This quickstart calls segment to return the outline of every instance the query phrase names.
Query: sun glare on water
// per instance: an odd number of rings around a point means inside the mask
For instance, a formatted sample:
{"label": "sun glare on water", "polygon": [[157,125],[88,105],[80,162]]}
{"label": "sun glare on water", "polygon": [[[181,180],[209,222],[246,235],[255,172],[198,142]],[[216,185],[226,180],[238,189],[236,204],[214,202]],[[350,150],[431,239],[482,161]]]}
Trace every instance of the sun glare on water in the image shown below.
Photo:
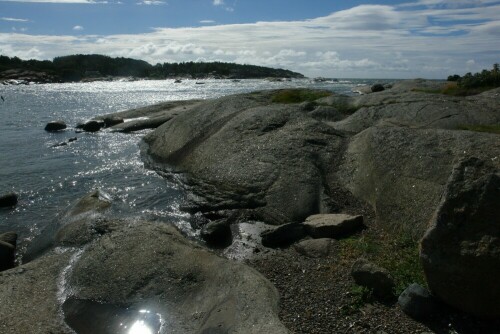
{"label": "sun glare on water", "polygon": [[147,325],[143,320],[138,320],[132,325],[128,332],[128,334],[153,334],[153,332]]}

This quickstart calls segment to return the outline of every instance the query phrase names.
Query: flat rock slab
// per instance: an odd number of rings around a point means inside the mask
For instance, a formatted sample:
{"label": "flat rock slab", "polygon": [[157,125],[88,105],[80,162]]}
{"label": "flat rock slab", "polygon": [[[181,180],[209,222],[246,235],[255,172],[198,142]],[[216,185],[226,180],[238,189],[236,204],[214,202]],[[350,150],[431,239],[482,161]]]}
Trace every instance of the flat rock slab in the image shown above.
{"label": "flat rock slab", "polygon": [[347,236],[359,230],[363,227],[363,216],[359,215],[356,216],[344,214],[319,214],[308,217],[304,223],[305,229],[310,236],[314,238],[339,238]]}

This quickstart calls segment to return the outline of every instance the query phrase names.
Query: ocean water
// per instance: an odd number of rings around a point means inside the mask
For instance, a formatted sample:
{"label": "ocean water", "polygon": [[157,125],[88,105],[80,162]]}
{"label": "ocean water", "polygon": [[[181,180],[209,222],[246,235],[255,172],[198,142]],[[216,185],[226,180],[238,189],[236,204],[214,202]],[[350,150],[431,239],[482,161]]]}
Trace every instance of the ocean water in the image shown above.
{"label": "ocean water", "polygon": [[[31,243],[55,222],[57,214],[63,212],[75,201],[94,189],[98,188],[110,195],[116,204],[114,216],[131,218],[141,216],[151,220],[170,221],[189,232],[188,215],[178,210],[185,197],[178,185],[165,180],[154,172],[145,168],[140,156],[139,141],[150,129],[131,134],[114,133],[106,130],[96,133],[75,133],[73,128],[77,123],[98,115],[120,111],[164,101],[214,98],[226,95],[265,89],[274,89],[290,87],[305,87],[327,89],[337,93],[352,94],[352,88],[361,84],[372,84],[372,80],[345,80],[316,83],[306,79],[282,82],[271,82],[264,80],[243,80],[236,82],[229,80],[204,80],[202,85],[190,79],[177,84],[170,80],[78,83],[10,86],[0,86],[0,93],[5,99],[0,105],[0,194],[13,191],[19,194],[19,203],[14,209],[0,209],[0,233],[15,230],[18,234],[19,255],[23,254]],[[60,119],[66,122],[68,129],[57,133],[50,133],[43,130],[47,122]],[[52,146],[73,137],[78,138],[67,146],[56,147]]]}

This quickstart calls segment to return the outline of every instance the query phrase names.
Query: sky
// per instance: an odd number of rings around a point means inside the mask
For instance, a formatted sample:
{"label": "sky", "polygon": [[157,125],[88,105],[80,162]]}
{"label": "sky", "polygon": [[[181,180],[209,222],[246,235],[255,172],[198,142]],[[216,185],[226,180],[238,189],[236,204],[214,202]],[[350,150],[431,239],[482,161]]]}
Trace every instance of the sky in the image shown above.
{"label": "sky", "polygon": [[500,62],[500,0],[351,0],[347,1],[327,0],[0,0],[0,54],[5,56],[43,60],[71,54],[102,54],[114,57],[127,57],[145,60],[152,64],[167,62],[200,61],[223,61],[290,69],[311,77],[352,78],[420,78],[440,79],[452,74],[474,73]]}

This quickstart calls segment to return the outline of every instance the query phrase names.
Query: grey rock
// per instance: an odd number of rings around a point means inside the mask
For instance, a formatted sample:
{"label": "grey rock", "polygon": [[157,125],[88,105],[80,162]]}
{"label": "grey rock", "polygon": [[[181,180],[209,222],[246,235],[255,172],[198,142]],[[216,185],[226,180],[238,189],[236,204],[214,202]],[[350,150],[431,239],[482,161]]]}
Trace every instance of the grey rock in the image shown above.
{"label": "grey rock", "polygon": [[331,122],[336,122],[341,120],[349,116],[337,110],[337,108],[329,106],[318,106],[310,112],[307,114],[313,118],[317,120]]}
{"label": "grey rock", "polygon": [[348,145],[345,157],[336,175],[339,180],[353,195],[366,201],[376,208],[377,221],[390,230],[397,230],[420,239],[427,229],[427,225],[440,201],[441,196],[454,165],[460,159],[475,156],[491,161],[498,167],[500,163],[500,139],[498,135],[485,133],[431,129],[413,129],[391,126],[374,126],[354,136]]}
{"label": "grey rock", "polygon": [[497,281],[500,276],[500,208],[499,204],[500,192],[500,170],[497,165],[475,158],[467,158],[458,163],[451,174],[441,201],[431,220],[430,226],[422,240],[420,256],[429,287],[436,296],[451,306],[482,317],[500,318],[500,286]]}
{"label": "grey rock", "polygon": [[[445,129],[455,130],[464,125],[495,124],[500,123],[500,116],[497,110],[497,101],[488,95],[482,95],[466,98],[443,95],[408,91],[409,92],[400,92],[396,89],[391,89],[375,94],[370,94],[350,98],[349,104],[357,106],[358,110],[350,116],[332,124],[336,129],[358,133],[370,127],[385,123],[403,127]],[[332,98],[329,103],[335,103]]]}
{"label": "grey rock", "polygon": [[314,239],[304,240],[300,242],[293,245],[294,249],[299,253],[305,256],[313,258],[321,258],[330,255],[333,250],[333,246],[335,242],[334,240],[326,238],[321,239]]}
{"label": "grey rock", "polygon": [[344,214],[319,214],[308,217],[304,223],[308,235],[314,238],[339,238],[348,236],[360,230],[363,226],[363,216],[355,216]]}
{"label": "grey rock", "polygon": [[[64,292],[59,285],[59,278],[63,270],[69,263],[73,252],[69,251],[61,254],[50,253],[43,257],[23,265],[14,270],[0,272],[0,307],[1,330],[2,334],[8,334],[25,333],[29,334],[42,333],[54,333],[69,334],[73,332],[65,325],[61,316],[59,297]],[[8,275],[14,271],[16,275]]]}
{"label": "grey rock", "polygon": [[99,300],[112,305],[127,305],[133,308],[146,307],[168,319],[168,333],[199,333],[212,328],[219,328],[222,332],[269,333],[287,333],[286,329],[282,326],[277,317],[278,296],[274,287],[257,272],[241,264],[225,260],[184,239],[174,228],[164,225],[142,222],[133,226],[127,227],[101,237],[82,254],[68,278],[68,284],[77,291],[75,298],[86,300]]}
{"label": "grey rock", "polygon": [[103,117],[104,124],[106,128],[109,127],[116,126],[114,125],[120,124],[124,122],[124,119],[120,117],[116,116],[106,116],[108,117]]}
{"label": "grey rock", "polygon": [[102,129],[105,125],[104,121],[98,120],[92,120],[85,122],[82,127],[82,130],[86,132],[97,132]]}
{"label": "grey rock", "polygon": [[311,214],[329,211],[324,174],[330,167],[329,162],[339,151],[345,136],[327,125],[308,116],[299,105],[271,104],[273,91],[224,97],[207,101],[180,114],[145,137],[143,149],[150,159],[149,163],[151,167],[165,171],[183,172],[186,176],[186,181],[197,195],[205,200],[202,204],[203,211],[214,211],[224,209],[240,209],[249,212],[257,219],[272,224],[281,224],[302,221]]}
{"label": "grey rock", "polygon": [[174,117],[171,115],[166,115],[164,116],[159,116],[146,119],[134,120],[120,123],[111,127],[112,131],[123,132],[132,132],[141,130],[146,129],[153,129],[158,127]]}
{"label": "grey rock", "polygon": [[61,131],[67,128],[67,126],[65,122],[61,120],[57,120],[59,121],[52,121],[46,124],[48,125],[45,126],[45,130],[49,132]]}
{"label": "grey rock", "polygon": [[261,233],[262,243],[263,246],[271,248],[285,247],[290,245],[306,236],[306,231],[304,225],[295,223],[291,223],[289,224],[285,224],[270,230]]}
{"label": "grey rock", "polygon": [[0,207],[12,207],[18,204],[18,196],[16,193],[12,192],[5,194],[0,196]]}
{"label": "grey rock", "polygon": [[389,300],[393,298],[394,294],[393,290],[395,286],[393,278],[387,270],[376,265],[361,257],[360,259],[356,260],[351,269],[351,275],[356,283],[357,284],[368,288],[372,290],[375,296],[384,300]]}
{"label": "grey rock", "polygon": [[430,294],[428,290],[416,283],[414,283],[404,290],[398,298],[398,305],[400,306],[404,313],[417,320],[425,320],[437,316],[440,311],[440,306],[437,300]]}
{"label": "grey rock", "polygon": [[229,221],[226,219],[219,219],[221,220],[212,221],[205,225],[201,230],[200,235],[202,239],[206,241],[209,246],[218,247],[226,247],[230,245],[232,240],[232,235]]}

